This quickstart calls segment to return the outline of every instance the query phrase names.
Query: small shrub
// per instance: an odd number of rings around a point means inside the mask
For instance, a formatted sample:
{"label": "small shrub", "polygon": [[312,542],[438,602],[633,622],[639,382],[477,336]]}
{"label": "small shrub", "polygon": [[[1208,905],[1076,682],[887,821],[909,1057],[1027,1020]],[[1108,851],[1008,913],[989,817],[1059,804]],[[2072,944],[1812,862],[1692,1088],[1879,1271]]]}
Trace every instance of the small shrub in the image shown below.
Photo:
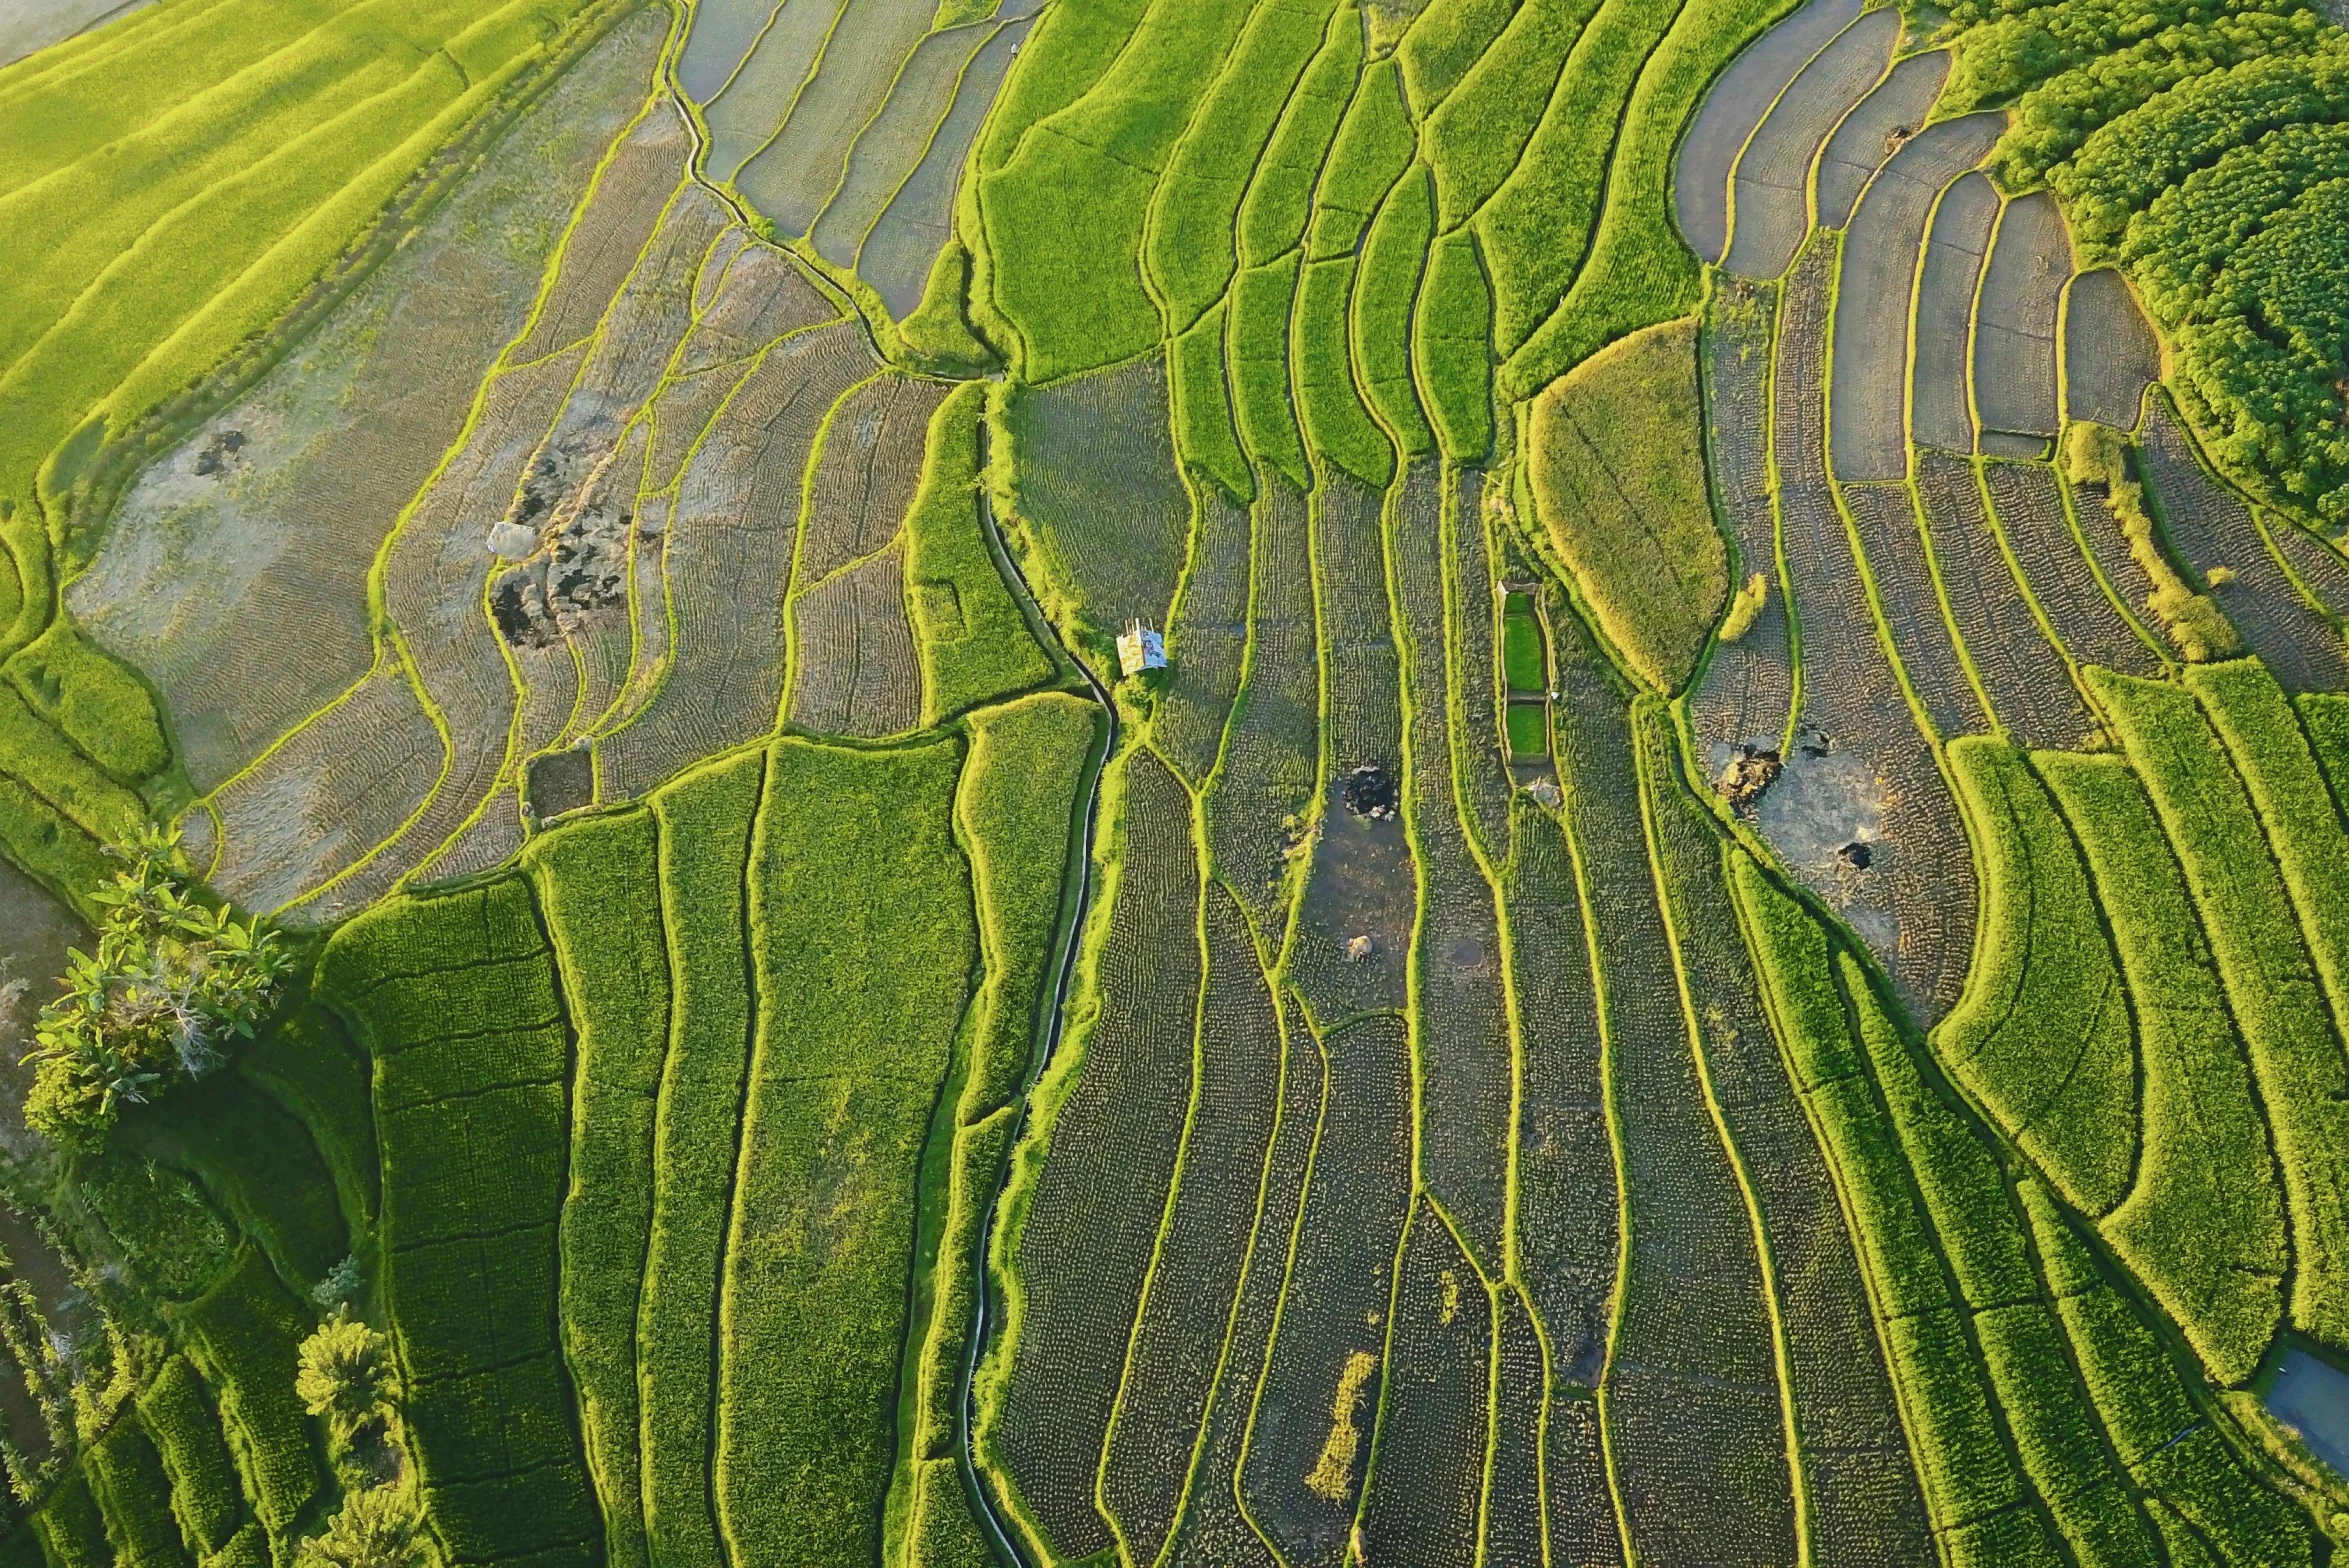
{"label": "small shrub", "polygon": [[1725,642],[1738,642],[1749,630],[1768,600],[1768,582],[1764,574],[1757,572],[1751,574],[1733,598],[1719,633],[1720,639]]}

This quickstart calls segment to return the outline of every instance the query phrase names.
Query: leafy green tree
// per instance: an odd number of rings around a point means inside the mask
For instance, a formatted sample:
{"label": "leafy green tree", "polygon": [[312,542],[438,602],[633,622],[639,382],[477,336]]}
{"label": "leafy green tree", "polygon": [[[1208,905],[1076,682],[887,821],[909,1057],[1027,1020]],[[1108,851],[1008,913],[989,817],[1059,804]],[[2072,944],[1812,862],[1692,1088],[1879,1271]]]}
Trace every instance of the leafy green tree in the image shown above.
{"label": "leafy green tree", "polygon": [[345,1440],[373,1420],[387,1419],[397,1408],[401,1387],[387,1336],[362,1321],[339,1314],[322,1324],[300,1347],[295,1390],[311,1415],[325,1418],[337,1437]]}
{"label": "leafy green tree", "polygon": [[128,845],[109,851],[127,863],[110,887],[92,895],[105,911],[94,953],[71,952],[62,995],[43,1009],[27,1060],[37,1071],[24,1113],[31,1127],[65,1147],[87,1152],[100,1146],[124,1104],[145,1103],[183,1079],[201,1076],[220,1063],[227,1042],[251,1036],[275,997],[291,962],[277,934],[196,899],[190,869],[173,832],[150,826]]}
{"label": "leafy green tree", "polygon": [[432,1559],[431,1545],[423,1534],[420,1510],[407,1487],[386,1485],[350,1493],[321,1534],[303,1539],[296,1555],[297,1568],[422,1568]]}

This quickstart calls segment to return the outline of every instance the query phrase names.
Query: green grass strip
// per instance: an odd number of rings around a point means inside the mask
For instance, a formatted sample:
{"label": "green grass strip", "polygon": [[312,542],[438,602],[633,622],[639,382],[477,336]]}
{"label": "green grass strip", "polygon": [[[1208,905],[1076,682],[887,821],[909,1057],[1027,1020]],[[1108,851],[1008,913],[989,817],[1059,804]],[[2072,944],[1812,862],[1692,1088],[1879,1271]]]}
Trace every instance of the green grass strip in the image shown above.
{"label": "green grass strip", "polygon": [[1223,70],[1177,148],[1159,188],[1146,232],[1142,256],[1146,272],[1167,304],[1175,330],[1188,331],[1225,295],[1238,265],[1236,220],[1253,174],[1306,67],[1320,49],[1333,0],[1261,0]]}
{"label": "green grass strip", "polygon": [[1382,491],[1394,476],[1395,448],[1364,405],[1355,386],[1348,351],[1347,310],[1357,264],[1350,255],[1341,259],[1310,263],[1304,266],[1298,297],[1294,340],[1296,392],[1306,438],[1314,451],[1374,488]]}
{"label": "green grass strip", "polygon": [[701,767],[657,791],[650,802],[659,828],[660,908],[669,939],[671,1004],[668,1053],[656,1109],[654,1218],[645,1273],[640,1368],[646,1525],[652,1556],[667,1568],[725,1568],[729,1561],[718,1535],[708,1484],[714,1427],[713,1343],[752,1020],[748,975],[745,868],[764,775],[764,754],[753,752]]}
{"label": "green grass strip", "polygon": [[2265,667],[2252,660],[2187,667],[2183,681],[2194,691],[2230,754],[2263,823],[2338,1029],[2349,1029],[2349,836],[2291,704]]}
{"label": "green grass strip", "polygon": [[2342,1053],[2276,861],[2271,857],[2250,797],[2192,695],[2176,686],[2126,677],[2091,667],[2086,676],[2149,794],[2181,864],[2263,1096],[2284,1181],[2295,1263],[2291,1303],[2293,1325],[2332,1343],[2349,1343],[2349,1139]]}
{"label": "green grass strip", "polygon": [[191,1559],[171,1510],[171,1484],[160,1457],[135,1409],[119,1416],[109,1431],[86,1451],[82,1463],[115,1550],[117,1568],[188,1568]]}
{"label": "green grass strip", "polygon": [[1594,16],[1570,57],[1556,91],[1515,169],[1479,212],[1475,221],[1495,278],[1495,343],[1502,356],[1513,352],[1552,311],[1574,281],[1587,251],[1606,187],[1615,144],[1608,132],[1624,122],[1624,109],[1643,64],[1665,36],[1686,0],[1611,0]]}
{"label": "green grass strip", "polygon": [[238,1478],[217,1412],[199,1374],[184,1356],[174,1355],[139,1399],[139,1417],[153,1442],[169,1484],[170,1504],[184,1540],[192,1550],[207,1553],[223,1548],[239,1524],[243,1509]]}
{"label": "green grass strip", "polygon": [[980,203],[993,253],[995,300],[1022,340],[1021,368],[1027,379],[1037,383],[1133,357],[1158,342],[1162,323],[1139,266],[1152,192],[1251,8],[1251,0],[1154,0],[1122,52],[1086,95],[1033,129],[1007,164],[981,180]]}
{"label": "green grass strip", "polygon": [[980,503],[980,441],[988,386],[976,381],[961,385],[940,404],[930,420],[921,479],[905,523],[905,574],[922,670],[924,726],[933,726],[976,707],[1046,683],[1056,675],[1054,663],[1036,640],[1001,573],[985,536]]}
{"label": "green grass strip", "polygon": [[1491,448],[1493,434],[1490,288],[1472,234],[1463,232],[1443,236],[1430,249],[1426,278],[1414,322],[1414,365],[1445,458],[1464,465],[1480,462]]}
{"label": "green grass strip", "polygon": [[1172,342],[1169,358],[1170,389],[1176,448],[1186,466],[1203,473],[1237,500],[1253,500],[1254,484],[1233,420],[1232,400],[1224,372],[1225,304],[1218,302]]}
{"label": "green grass strip", "polygon": [[186,1333],[188,1351],[216,1393],[222,1424],[260,1521],[273,1543],[287,1542],[294,1525],[323,1486],[307,1418],[293,1388],[298,1343],[315,1324],[311,1312],[288,1292],[258,1248],[247,1245],[236,1267],[202,1298],[170,1313]]}
{"label": "green grass strip", "polygon": [[1434,435],[1421,406],[1411,367],[1410,322],[1425,266],[1434,220],[1432,176],[1424,165],[1415,165],[1395,184],[1369,227],[1350,310],[1354,358],[1368,402],[1409,457],[1423,457],[1435,451]]}
{"label": "green grass strip", "polygon": [[1425,120],[1486,53],[1515,14],[1517,0],[1432,0],[1412,23],[1396,50],[1414,113]]}
{"label": "green grass strip", "polygon": [[1391,57],[1368,66],[1338,130],[1315,194],[1308,248],[1309,260],[1352,257],[1383,198],[1413,162],[1417,136],[1404,102],[1395,64]]}
{"label": "green grass strip", "polygon": [[1239,212],[1240,260],[1245,267],[1259,267],[1299,245],[1304,237],[1314,190],[1363,68],[1364,43],[1360,9],[1350,3],[1331,14],[1320,49],[1315,53],[1256,168]]}
{"label": "green grass strip", "polygon": [[2118,756],[2048,753],[2034,759],[2086,855],[2135,1005],[2143,1067],[2142,1152],[2136,1186],[2099,1228],[2182,1329],[2216,1383],[2238,1384],[2256,1370],[2282,1316],[2282,1278],[2289,1266],[2282,1197],[2266,1130],[2212,960],[2180,869],[2142,785]]}
{"label": "green grass strip", "polygon": [[1672,167],[1681,131],[1712,82],[1749,41],[1790,8],[1793,0],[1687,0],[1670,32],[1648,59],[1624,108],[1596,235],[1574,284],[1554,312],[1511,354],[1502,374],[1503,395],[1512,400],[1530,395],[1606,343],[1638,328],[1686,314],[1700,297],[1698,264],[1678,235],[1673,207]]}
{"label": "green grass strip", "polygon": [[1964,994],[1930,1038],[1938,1055],[2077,1208],[2099,1217],[2118,1207],[2133,1177],[2139,1138],[2135,1041],[2117,962],[2065,821],[2016,748],[1990,737],[1969,735],[1948,746],[1950,771],[1974,834],[1983,873],[1983,922]]}
{"label": "green grass strip", "polygon": [[1232,385],[1240,435],[1251,457],[1283,474],[1301,491],[1312,485],[1302,436],[1289,400],[1289,317],[1297,286],[1302,253],[1293,250],[1278,262],[1241,273],[1232,299],[1229,348]]}
{"label": "green grass strip", "polygon": [[[1435,174],[1442,228],[1449,232],[1474,214],[1511,175],[1541,120],[1587,22],[1603,0],[1525,0],[1497,38],[1428,117],[1424,148]],[[1603,134],[1603,127],[1584,126],[1582,135]]]}
{"label": "green grass strip", "polygon": [[655,1110],[668,1046],[670,962],[660,914],[656,823],[648,811],[632,810],[579,822],[538,838],[523,855],[548,923],[575,1036],[570,1168],[560,1233],[562,1341],[577,1393],[589,1468],[602,1507],[607,1551],[617,1568],[646,1562],[637,1353],[644,1270],[654,1211]]}
{"label": "green grass strip", "polygon": [[159,712],[150,691],[130,670],[95,646],[71,624],[61,619],[6,661],[7,679],[31,709],[116,782],[133,787],[162,770],[170,759]]}
{"label": "green grass strip", "polygon": [[1143,18],[1151,0],[1078,0],[1073,4],[1055,4],[1046,9],[1000,91],[980,137],[974,169],[991,174],[1010,161],[1029,129],[1085,96],[1117,59]]}
{"label": "green grass strip", "polygon": [[765,1543],[804,1541],[861,1561],[876,1557],[895,1452],[893,1420],[914,1258],[916,1184],[933,1107],[945,1077],[979,947],[969,874],[950,824],[963,747],[955,737],[893,750],[850,750],[785,736],[770,749],[767,790],[752,850],[749,909],[758,1010],[725,1270],[715,1483],[721,1526],[739,1561],[754,1557]]}

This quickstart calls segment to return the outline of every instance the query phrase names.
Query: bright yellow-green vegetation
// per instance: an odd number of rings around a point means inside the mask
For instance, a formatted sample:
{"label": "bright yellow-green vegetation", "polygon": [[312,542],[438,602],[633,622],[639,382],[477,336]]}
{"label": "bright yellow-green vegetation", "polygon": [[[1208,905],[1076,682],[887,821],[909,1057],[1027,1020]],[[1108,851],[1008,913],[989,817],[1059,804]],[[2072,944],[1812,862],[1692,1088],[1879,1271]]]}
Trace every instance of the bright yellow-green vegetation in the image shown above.
{"label": "bright yellow-green vegetation", "polygon": [[1638,675],[1667,692],[1682,686],[1727,595],[1728,554],[1712,517],[1706,484],[1693,320],[1664,324],[1632,335],[1587,361],[1534,399],[1528,429],[1531,486],[1539,521],[1607,638]]}

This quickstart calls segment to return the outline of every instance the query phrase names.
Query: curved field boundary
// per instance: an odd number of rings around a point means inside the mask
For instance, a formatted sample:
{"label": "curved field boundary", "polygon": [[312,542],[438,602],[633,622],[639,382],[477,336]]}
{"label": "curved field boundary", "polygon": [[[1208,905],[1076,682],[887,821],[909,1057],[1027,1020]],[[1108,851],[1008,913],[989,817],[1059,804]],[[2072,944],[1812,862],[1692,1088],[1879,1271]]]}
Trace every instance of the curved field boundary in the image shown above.
{"label": "curved field boundary", "polygon": [[1722,264],[1728,270],[1753,279],[1782,275],[1811,225],[1810,200],[1811,171],[1828,139],[1884,77],[1899,39],[1903,20],[1896,9],[1883,9],[1865,14],[1837,35],[1788,86],[1738,156],[1731,182],[1729,247]]}
{"label": "curved field boundary", "polygon": [[1947,77],[1950,63],[1946,50],[1904,57],[1839,123],[1821,151],[1811,185],[1817,224],[1838,229],[1848,223],[1866,185],[1896,149],[1924,125]]}
{"label": "curved field boundary", "polygon": [[1674,166],[1674,211],[1681,234],[1702,261],[1720,263],[1729,245],[1729,189],[1735,162],[1758,126],[1812,57],[1861,12],[1860,0],[1808,0],[1807,4],[1746,47],[1711,86],[1678,149]]}

